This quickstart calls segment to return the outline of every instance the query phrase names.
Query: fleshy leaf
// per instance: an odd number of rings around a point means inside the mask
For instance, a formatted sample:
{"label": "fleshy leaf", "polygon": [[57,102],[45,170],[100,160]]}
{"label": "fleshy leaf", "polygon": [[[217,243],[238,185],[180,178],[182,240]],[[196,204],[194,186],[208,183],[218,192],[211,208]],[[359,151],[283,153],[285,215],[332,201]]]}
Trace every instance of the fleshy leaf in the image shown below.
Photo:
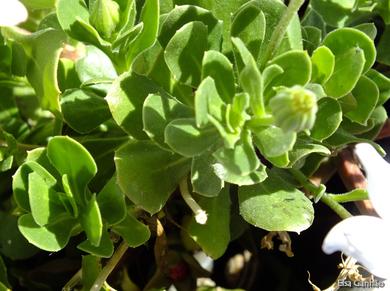
{"label": "fleshy leaf", "polygon": [[263,155],[267,157],[276,157],[281,155],[287,152],[292,149],[295,143],[296,139],[296,132],[285,132],[280,128],[272,126],[267,128],[261,129],[254,131],[254,138],[256,146],[258,147]]}
{"label": "fleshy leaf", "polygon": [[111,257],[114,251],[114,247],[109,234],[107,231],[103,231],[100,242],[97,246],[92,244],[89,240],[87,240],[81,243],[76,247],[81,250],[99,257],[107,258]]}
{"label": "fleshy leaf", "polygon": [[318,101],[318,111],[317,111],[315,124],[311,130],[311,134],[310,136],[314,139],[318,141],[322,141],[330,136],[336,131],[340,124],[342,120],[342,113],[340,105],[337,101],[332,98],[325,97]]}
{"label": "fleshy leaf", "polygon": [[314,212],[312,204],[305,194],[286,182],[275,174],[268,173],[268,178],[262,183],[251,186],[240,187],[238,193],[240,209],[240,213],[247,222],[257,227],[270,231],[293,231],[299,233],[311,226],[314,216]]}
{"label": "fleshy leaf", "polygon": [[312,64],[312,71],[311,82],[315,83],[324,84],[330,78],[333,73],[335,64],[335,57],[330,49],[325,46],[322,46],[315,49],[311,58]]}
{"label": "fleshy leaf", "polygon": [[195,87],[199,85],[200,81],[203,55],[207,48],[207,26],[198,21],[194,21],[185,25],[178,30],[166,46],[164,57],[167,64],[175,79],[187,85]]}
{"label": "fleshy leaf", "polygon": [[86,206],[86,207],[82,209],[80,217],[81,224],[83,228],[87,235],[88,241],[94,246],[98,246],[102,237],[103,228],[103,224],[101,215],[98,203],[94,194]]}
{"label": "fleshy leaf", "polygon": [[158,212],[165,204],[170,195],[175,189],[181,180],[190,171],[190,160],[168,151],[164,150],[150,142],[146,141],[132,141],[125,145],[116,152],[115,161],[117,172],[118,183],[122,190],[129,198],[133,202],[152,214]]}
{"label": "fleshy leaf", "polygon": [[[230,241],[230,197],[228,187],[224,188],[218,196],[219,197],[210,198],[202,197],[198,199],[198,203],[203,210],[207,212],[207,222],[203,225],[196,222],[194,217],[192,217],[189,223],[186,227],[188,233],[202,248],[206,253],[214,259],[216,259],[223,255]],[[209,236],[212,232],[213,236]]]}

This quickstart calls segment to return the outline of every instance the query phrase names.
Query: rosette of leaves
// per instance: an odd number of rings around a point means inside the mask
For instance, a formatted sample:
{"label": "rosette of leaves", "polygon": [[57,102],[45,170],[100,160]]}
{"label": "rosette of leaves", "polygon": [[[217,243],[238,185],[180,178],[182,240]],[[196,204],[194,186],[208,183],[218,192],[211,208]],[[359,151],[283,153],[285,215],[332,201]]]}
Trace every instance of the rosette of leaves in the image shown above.
{"label": "rosette of leaves", "polygon": [[[270,231],[301,231],[310,226],[314,215],[311,202],[296,186],[300,184],[289,176],[289,169],[299,169],[308,176],[334,151],[350,143],[374,137],[387,117],[382,105],[389,98],[387,78],[371,68],[375,60],[376,53],[373,41],[365,32],[355,28],[339,28],[321,37],[315,46],[306,52],[297,15],[291,22],[281,45],[274,52],[267,51],[274,31],[285,6],[277,1],[251,1],[235,8],[230,26],[215,8],[187,5],[177,6],[164,16],[156,42],[153,47],[142,53],[133,65],[133,70],[123,74],[114,82],[106,98],[115,121],[134,139],[117,151],[115,159],[119,186],[133,202],[152,214],[160,211],[183,178],[190,176],[192,189],[199,201],[216,201],[229,184],[237,185],[241,216],[249,223]],[[304,128],[297,126],[295,130],[285,130],[277,126],[275,113],[269,107],[279,88],[295,88],[299,86],[315,97],[309,125]],[[190,234],[206,249],[210,244],[199,238],[207,235],[206,228],[200,227]],[[208,215],[231,211],[218,204]],[[294,121],[298,123],[305,119],[303,115]],[[229,237],[229,229],[221,237]]]}
{"label": "rosette of leaves", "polygon": [[14,197],[21,211],[26,212],[18,219],[18,227],[23,236],[32,244],[46,251],[58,251],[65,247],[69,241],[70,237],[77,235],[84,231],[86,235],[86,240],[79,244],[77,248],[100,257],[111,257],[114,248],[108,229],[122,236],[130,246],[137,246],[145,242],[149,237],[149,229],[137,220],[131,211],[127,210],[124,196],[115,183],[115,178],[110,179],[100,192],[96,194],[89,191],[88,184],[97,172],[97,167],[91,155],[81,144],[66,136],[58,136],[51,139],[48,144],[47,148],[38,148],[29,152],[25,162],[20,166],[14,176],[13,183]]}

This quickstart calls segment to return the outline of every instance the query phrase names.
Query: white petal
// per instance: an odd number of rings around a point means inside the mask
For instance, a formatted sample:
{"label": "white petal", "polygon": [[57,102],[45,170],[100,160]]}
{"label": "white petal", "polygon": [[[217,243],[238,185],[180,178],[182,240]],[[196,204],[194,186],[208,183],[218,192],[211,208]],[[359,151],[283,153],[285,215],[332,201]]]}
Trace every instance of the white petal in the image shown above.
{"label": "white petal", "polygon": [[16,0],[0,0],[0,26],[13,26],[18,24],[27,20],[28,14],[27,10],[24,5],[20,2]]}
{"label": "white petal", "polygon": [[367,181],[367,189],[371,201],[375,209],[379,215],[390,223],[390,189],[389,185],[390,177],[390,166],[379,154],[374,147],[367,143],[360,143],[355,146],[355,153],[363,167],[366,173]]}
{"label": "white petal", "polygon": [[390,231],[383,219],[371,216],[355,216],[344,220],[334,226],[327,235],[323,243],[322,248],[325,253],[330,254],[337,251],[341,251],[357,260],[373,274],[379,277],[389,279],[390,277],[390,254],[389,250],[390,246]]}

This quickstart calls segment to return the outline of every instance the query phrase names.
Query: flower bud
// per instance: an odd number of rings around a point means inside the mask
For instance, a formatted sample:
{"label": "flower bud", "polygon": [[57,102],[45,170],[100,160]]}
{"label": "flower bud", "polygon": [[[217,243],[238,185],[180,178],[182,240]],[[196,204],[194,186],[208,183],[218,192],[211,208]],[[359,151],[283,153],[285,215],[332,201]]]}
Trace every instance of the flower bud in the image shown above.
{"label": "flower bud", "polygon": [[290,88],[284,87],[278,90],[277,94],[270,100],[269,105],[275,120],[275,125],[281,128],[285,131],[291,131],[298,132],[311,129],[314,125],[316,114],[318,108],[315,95],[312,91],[308,90],[301,86],[297,85]]}
{"label": "flower bud", "polygon": [[95,0],[90,2],[90,22],[96,29],[103,38],[108,39],[110,38],[112,34],[115,30],[120,20],[119,7],[118,3],[112,0]]}

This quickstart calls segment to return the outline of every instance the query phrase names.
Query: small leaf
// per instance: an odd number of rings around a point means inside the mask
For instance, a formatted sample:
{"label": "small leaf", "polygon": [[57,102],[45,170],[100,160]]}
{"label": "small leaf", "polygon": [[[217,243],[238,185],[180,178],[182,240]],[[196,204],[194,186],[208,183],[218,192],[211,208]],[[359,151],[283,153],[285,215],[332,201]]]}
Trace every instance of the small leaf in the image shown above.
{"label": "small leaf", "polygon": [[178,30],[166,46],[164,57],[167,64],[175,79],[187,85],[195,87],[199,85],[200,81],[203,55],[207,48],[207,27],[202,22],[194,21],[185,25]]}
{"label": "small leaf", "polygon": [[251,186],[240,187],[238,192],[240,212],[244,219],[249,223],[257,227],[270,231],[293,231],[299,233],[308,228],[312,224],[314,217],[314,211],[311,201],[306,197],[304,193],[298,190],[286,182],[277,175],[269,173],[267,179],[262,183]]}
{"label": "small leaf", "polygon": [[310,55],[317,47],[318,47],[321,42],[322,35],[322,31],[318,28],[313,26],[303,26],[302,29],[302,34],[304,49],[308,51]]}
{"label": "small leaf", "polygon": [[143,122],[144,130],[150,138],[163,148],[169,150],[169,146],[165,142],[164,134],[165,128],[170,122],[176,119],[184,118],[188,118],[193,116],[193,110],[185,105],[172,98],[167,98],[165,95],[151,94],[145,100],[143,107]]}
{"label": "small leaf", "polygon": [[146,0],[141,12],[140,19],[144,25],[141,31],[137,36],[131,43],[127,52],[126,53],[127,67],[130,67],[130,65],[137,56],[142,52],[153,45],[156,40],[159,27],[159,0]]}
{"label": "small leaf", "polygon": [[192,5],[184,5],[180,6],[175,6],[169,13],[165,19],[162,25],[160,33],[158,38],[161,45],[165,48],[176,32],[182,27],[186,24],[195,21],[199,21],[203,23],[207,28],[208,32],[207,41],[207,49],[220,50],[222,33],[222,22],[220,21],[209,11],[200,7]]}
{"label": "small leaf", "polygon": [[[202,197],[198,199],[198,203],[203,210],[206,211],[208,219],[206,223],[202,225],[196,222],[194,217],[192,217],[189,223],[186,227],[188,233],[202,248],[204,252],[215,260],[224,254],[230,241],[230,196],[228,187],[224,188],[218,196],[219,197],[211,198]],[[209,236],[212,232],[213,236]]]}
{"label": "small leaf", "polygon": [[189,118],[185,119],[177,119],[173,121],[168,124],[165,130],[165,140],[168,145],[176,152],[182,155],[187,157],[191,157],[196,156],[201,154],[213,145],[218,141],[218,134],[217,130],[213,127],[208,127],[201,129],[197,129],[194,119]]}
{"label": "small leaf", "polygon": [[199,127],[203,127],[207,125],[210,118],[213,119],[214,117],[217,121],[222,122],[224,117],[225,105],[223,101],[218,94],[216,86],[214,80],[210,77],[206,77],[199,86],[195,94],[195,113],[196,125]]}
{"label": "small leaf", "polygon": [[47,149],[47,155],[51,163],[61,175],[68,175],[70,186],[72,192],[75,196],[76,201],[81,205],[83,205],[85,200],[85,193],[87,185],[97,172],[97,167],[90,153],[80,144],[74,140],[66,136],[56,136],[49,141]]}
{"label": "small leaf", "polygon": [[322,145],[313,143],[309,141],[301,139],[298,139],[295,145],[293,150],[289,152],[289,157],[290,163],[288,165],[293,166],[302,159],[310,154],[315,153],[322,154],[320,155],[328,156],[331,154],[330,150],[326,147]]}
{"label": "small leaf", "polygon": [[146,77],[132,72],[125,73],[115,80],[105,99],[106,99],[113,117],[117,124],[122,127],[122,129],[132,136],[138,139],[145,139],[148,137],[143,130],[142,117],[142,110],[144,101],[149,94],[158,93],[162,95],[167,94],[161,89],[155,83]]}
{"label": "small leaf", "polygon": [[83,251],[94,255],[100,257],[106,258],[110,258],[112,255],[114,251],[114,247],[109,234],[107,231],[103,231],[100,242],[100,244],[96,246],[92,244],[89,240],[87,240],[81,243],[77,246],[77,248]]}
{"label": "small leaf", "polygon": [[337,101],[332,98],[325,97],[318,101],[318,111],[317,111],[315,124],[311,130],[311,134],[310,136],[314,139],[318,141],[322,141],[330,136],[336,131],[340,124],[342,120],[342,113],[340,105]]}
{"label": "small leaf", "polygon": [[336,98],[339,98],[349,93],[354,87],[358,81],[363,71],[365,60],[364,53],[362,49],[358,48],[353,48],[340,55],[336,55],[334,72],[328,81],[325,83],[324,88],[328,96]]}
{"label": "small leaf", "polygon": [[375,70],[371,70],[367,72],[366,76],[372,80],[375,83],[379,90],[379,98],[377,104],[377,106],[382,105],[390,98],[390,78],[387,77],[379,72]]}
{"label": "small leaf", "polygon": [[374,110],[376,106],[379,96],[379,92],[378,88],[375,83],[365,76],[361,76],[355,87],[352,91],[353,96],[357,102],[357,107],[352,110],[345,113],[345,116],[349,118],[350,120],[361,124],[366,126],[367,121]]}
{"label": "small leaf", "polygon": [[89,243],[93,246],[99,246],[102,236],[103,228],[103,224],[101,215],[98,203],[94,194],[85,208],[81,210],[80,221],[83,228],[86,233]]}
{"label": "small leaf", "polygon": [[55,178],[44,168],[39,164],[32,159],[27,158],[27,162],[20,166],[14,175],[12,185],[14,194],[14,198],[19,207],[26,211],[31,211],[29,199],[29,176],[31,173],[35,173],[39,175],[44,180],[45,184],[49,187],[54,187],[57,182]]}
{"label": "small leaf", "polygon": [[264,89],[266,90],[271,83],[277,76],[281,75],[284,71],[281,67],[275,64],[274,64],[266,67],[262,73],[263,83]]}
{"label": "small leaf", "polygon": [[246,175],[238,175],[230,171],[222,164],[214,160],[212,166],[216,175],[222,180],[226,182],[240,186],[245,185],[251,185],[259,183],[263,181],[267,178],[266,167],[261,163],[258,168],[254,171]]}
{"label": "small leaf", "polygon": [[252,143],[252,139],[249,132],[245,131],[242,133],[242,137],[240,141],[238,141],[233,149],[223,148],[219,149],[213,154],[217,161],[220,163],[230,172],[237,175],[245,176],[256,170],[259,167],[260,163],[257,157]]}
{"label": "small leaf", "polygon": [[335,57],[330,49],[325,46],[321,46],[316,49],[313,53],[311,58],[312,64],[312,71],[311,82],[316,83],[323,84],[328,81],[333,73],[335,64]]}
{"label": "small leaf", "polygon": [[215,84],[218,94],[225,103],[230,103],[235,92],[235,84],[234,80],[233,67],[229,60],[226,56],[221,53],[217,51],[207,51],[204,55],[202,63],[202,80],[209,76],[214,80]]}
{"label": "small leaf", "polygon": [[27,240],[32,244],[43,250],[51,252],[56,252],[64,248],[70,239],[71,233],[76,224],[74,219],[67,217],[62,218],[57,220],[56,222],[42,227],[36,224],[32,215],[30,214],[24,214],[19,218],[18,223],[18,227],[20,231]]}
{"label": "small leaf", "polygon": [[129,246],[134,248],[140,246],[149,240],[151,234],[149,228],[145,225],[136,219],[132,213],[128,212],[125,219],[118,224],[112,227],[112,230],[120,235],[126,241]]}
{"label": "small leaf", "polygon": [[271,157],[276,157],[281,155],[287,152],[292,149],[295,143],[296,139],[296,132],[284,132],[281,128],[272,126],[267,128],[261,129],[254,131],[254,138],[256,146],[260,149],[261,152],[266,158]]}
{"label": "small leaf", "polygon": [[374,64],[376,57],[376,51],[374,43],[366,34],[356,29],[352,28],[343,28],[337,29],[327,34],[322,44],[326,46],[333,52],[336,58],[336,63],[335,72],[341,69],[337,64],[337,58],[351,51],[360,49],[363,52],[365,61],[363,65],[363,73],[368,71],[370,67]]}
{"label": "small leaf", "polygon": [[116,224],[125,219],[126,215],[126,208],[125,197],[116,182],[116,178],[114,175],[107,183],[97,196],[97,203],[98,203],[102,218],[110,225]]}
{"label": "small leaf", "polygon": [[28,175],[29,191],[29,200],[31,209],[31,213],[36,223],[41,226],[48,224],[55,221],[59,215],[60,215],[66,211],[62,204],[58,193],[49,185],[48,185],[44,179],[46,175],[42,177],[36,172],[33,172]]}
{"label": "small leaf", "polygon": [[111,114],[106,101],[99,96],[91,92],[84,90],[76,89],[67,91],[62,95],[61,102],[61,107],[64,119],[71,128],[80,133],[88,133],[110,118]]}
{"label": "small leaf", "polygon": [[240,38],[244,42],[246,46],[253,56],[256,61],[259,56],[260,50],[265,34],[266,26],[266,22],[264,14],[259,6],[256,1],[250,1],[243,5],[237,10],[233,16],[232,20],[231,29],[231,36]]}
{"label": "small leaf", "polygon": [[223,181],[215,174],[213,164],[215,160],[212,155],[211,151],[207,151],[201,155],[197,156],[192,159],[191,174],[191,180],[193,191],[196,193],[206,197],[214,197],[218,195],[224,185]]}
{"label": "small leaf", "polygon": [[[309,82],[311,75],[311,62],[310,58],[306,52],[302,51],[289,51],[273,59],[270,63],[270,65],[277,65],[281,67],[284,72],[273,80],[269,86],[271,88],[277,86],[282,86],[291,87],[295,85],[300,85],[304,86]],[[268,92],[267,98],[269,94]]]}
{"label": "small leaf", "polygon": [[133,202],[152,214],[156,213],[163,207],[170,195],[175,189],[181,180],[186,176],[190,169],[190,160],[168,151],[164,150],[150,142],[146,141],[132,141],[120,148],[115,155],[115,161],[117,172],[118,183],[122,190],[129,198]]}

